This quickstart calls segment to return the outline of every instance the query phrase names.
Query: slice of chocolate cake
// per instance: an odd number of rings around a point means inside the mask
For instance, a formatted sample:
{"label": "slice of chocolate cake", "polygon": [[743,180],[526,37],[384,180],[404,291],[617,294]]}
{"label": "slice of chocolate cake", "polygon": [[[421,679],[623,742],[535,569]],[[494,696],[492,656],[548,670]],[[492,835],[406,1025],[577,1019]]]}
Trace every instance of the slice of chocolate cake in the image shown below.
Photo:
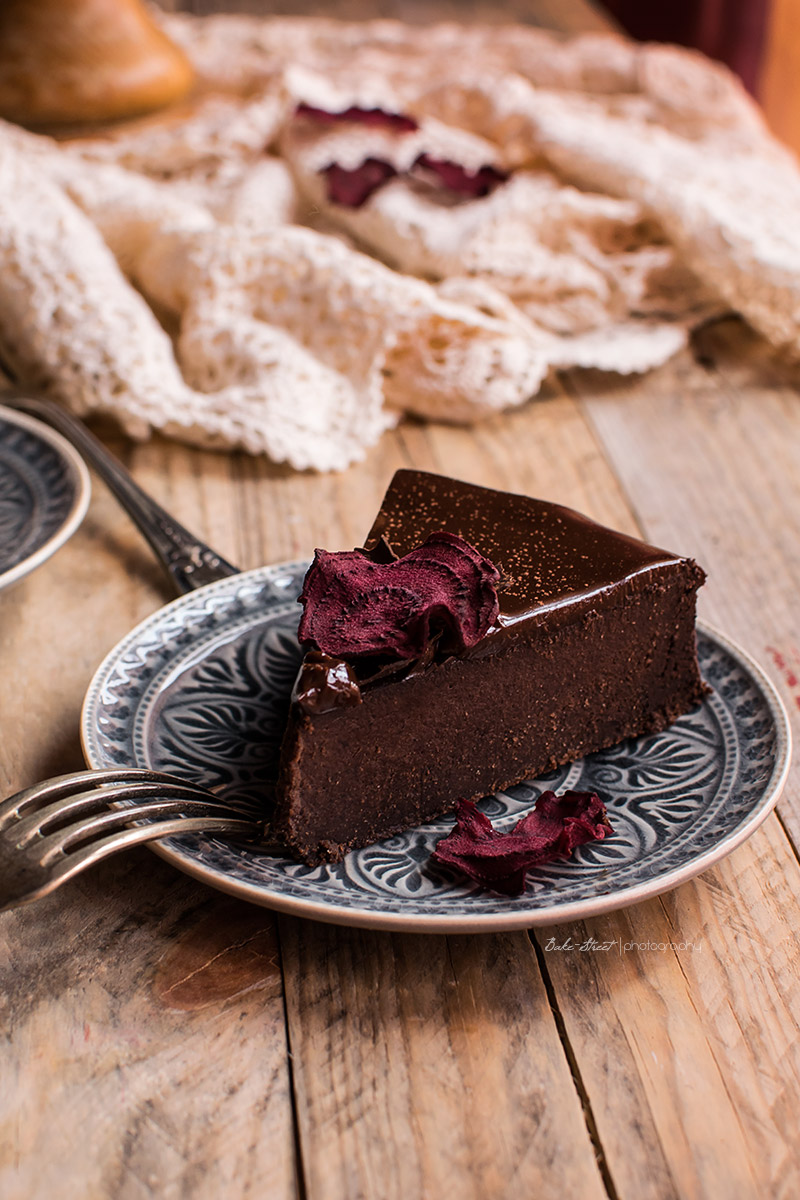
{"label": "slice of chocolate cake", "polygon": [[396,473],[362,551],[339,555],[319,551],[306,580],[301,636],[307,651],[295,688],[282,754],[275,830],[305,862],[337,861],[348,851],[445,814],[459,798],[476,799],[628,738],[660,730],[701,700],[706,690],[698,671],[694,630],[696,592],[706,576],[695,563],[611,530],[559,505],[471,485],[428,473],[404,470]]}

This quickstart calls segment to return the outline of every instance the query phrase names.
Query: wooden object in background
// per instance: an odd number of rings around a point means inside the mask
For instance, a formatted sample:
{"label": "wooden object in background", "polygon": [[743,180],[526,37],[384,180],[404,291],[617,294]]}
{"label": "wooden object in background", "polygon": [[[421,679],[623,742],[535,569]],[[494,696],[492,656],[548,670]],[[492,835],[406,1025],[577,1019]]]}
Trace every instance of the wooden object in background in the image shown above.
{"label": "wooden object in background", "polygon": [[773,0],[768,27],[766,49],[763,63],[759,98],[772,131],[796,152],[800,153],[800,0]]}
{"label": "wooden object in background", "polygon": [[156,26],[141,0],[2,0],[0,7],[0,117],[31,126],[117,119],[155,110],[183,98],[192,85],[192,68],[182,52]]}

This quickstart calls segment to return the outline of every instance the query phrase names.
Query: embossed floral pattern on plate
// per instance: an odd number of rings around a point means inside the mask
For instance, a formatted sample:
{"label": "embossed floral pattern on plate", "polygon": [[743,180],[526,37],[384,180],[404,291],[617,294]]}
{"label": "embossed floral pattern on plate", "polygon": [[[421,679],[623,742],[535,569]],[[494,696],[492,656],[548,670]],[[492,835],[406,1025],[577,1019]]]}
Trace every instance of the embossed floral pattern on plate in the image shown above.
{"label": "embossed floral pattern on plate", "polygon": [[[571,859],[530,871],[525,894],[512,900],[478,888],[428,860],[432,846],[453,824],[449,817],[347,855],[343,863],[311,868],[265,849],[203,835],[171,838],[158,851],[180,868],[214,886],[256,902],[317,919],[382,928],[446,931],[495,930],[551,923],[608,911],[671,888],[718,860],[746,838],[767,815],[779,794],[788,764],[789,736],[785,713],[771,683],[743,652],[711,629],[698,628],[700,664],[714,694],[663,733],[631,741],[484,800],[481,807],[498,825],[513,824],[545,788],[598,791],[607,803],[614,833],[610,838],[580,848]],[[102,664],[86,696],[83,718],[84,750],[92,767],[137,764],[186,775],[258,810],[269,793],[299,651],[295,635],[299,612],[296,601],[307,563],[264,568],[213,584],[167,606],[133,631]]]}
{"label": "embossed floral pattern on plate", "polygon": [[50,556],[77,528],[86,511],[90,489],[88,472],[79,456],[62,437],[31,417],[0,406],[0,588],[16,581]]}

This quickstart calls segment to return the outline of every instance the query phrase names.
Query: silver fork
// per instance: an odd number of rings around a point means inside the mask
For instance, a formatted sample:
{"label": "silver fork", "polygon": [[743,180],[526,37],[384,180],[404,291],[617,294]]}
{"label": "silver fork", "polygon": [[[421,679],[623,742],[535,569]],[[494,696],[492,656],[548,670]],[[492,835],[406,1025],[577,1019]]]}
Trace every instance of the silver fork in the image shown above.
{"label": "silver fork", "polygon": [[187,530],[137,484],[123,465],[81,421],[52,400],[21,388],[14,387],[0,393],[0,403],[19,410],[46,422],[70,441],[100,476],[137,525],[180,593],[187,593],[201,586],[239,573],[238,569]]}
{"label": "silver fork", "polygon": [[55,777],[19,792],[0,803],[0,911],[41,898],[90,865],[131,846],[173,834],[204,831],[257,837],[263,834],[263,823],[223,802],[207,788],[175,776],[145,769],[122,768],[82,771]]}
{"label": "silver fork", "polygon": [[[116,770],[85,771],[57,777],[25,790],[0,803],[0,910],[41,897],[98,860],[127,847],[177,833],[209,831],[262,836],[264,827],[253,818],[232,809],[207,789],[178,777],[133,767]],[[166,570],[176,591],[183,593],[237,573],[238,569],[183,527],[135,482],[127,470],[78,418],[53,401],[16,384],[0,393],[0,402],[33,415],[53,426],[79,450],[133,519]]]}

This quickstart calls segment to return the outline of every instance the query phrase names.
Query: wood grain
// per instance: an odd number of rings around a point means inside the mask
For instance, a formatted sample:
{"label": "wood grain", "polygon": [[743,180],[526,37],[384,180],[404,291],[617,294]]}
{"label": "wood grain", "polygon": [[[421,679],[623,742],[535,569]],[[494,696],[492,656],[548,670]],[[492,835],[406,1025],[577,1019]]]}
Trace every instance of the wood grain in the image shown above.
{"label": "wood grain", "polygon": [[[0,1194],[7,1200],[35,1200],[39,1197],[218,1197],[234,1186],[244,1194],[290,1197],[296,1194],[292,1115],[279,958],[272,916],[263,911],[226,900],[176,874],[145,850],[98,867],[31,909],[0,915],[0,1026],[4,1039],[0,1101]],[[138,533],[96,479],[86,522],[72,540],[35,573],[0,595],[0,727],[3,731],[0,780],[3,795],[45,776],[83,766],[78,736],[81,697],[100,659],[136,622],[170,598],[171,590]],[[107,442],[129,460],[140,482],[227,549],[236,522],[227,461],[221,456],[199,456],[159,441],[135,450],[101,429]]]}
{"label": "wood grain", "polygon": [[[800,883],[800,786],[795,768],[777,817],[716,868],[660,899],[585,923],[526,934],[445,938],[368,933],[272,916],[202,889],[144,850],[99,867],[37,906],[0,916],[0,1195],[11,1200],[173,1197],[380,1198],[610,1197],[614,1200],[793,1197],[800,1192],[795,1146],[800,1096],[800,951],[796,914]],[[242,568],[309,554],[315,546],[349,547],[361,542],[387,481],[398,466],[413,465],[566,503],[610,525],[694,555],[710,570],[701,610],[770,668],[797,723],[800,712],[800,633],[796,614],[800,567],[800,411],[795,380],[738,321],[706,329],[690,353],[641,379],[575,372],[523,408],[470,429],[407,421],[350,471],[329,477],[300,474],[245,455],[202,453],[160,439],[134,447],[105,424],[95,428],[147,489],[188,526]],[[81,762],[77,722],[83,693],[99,660],[133,624],[170,598],[170,589],[136,530],[97,481],[82,530],[43,567],[0,597],[0,786],[5,792]],[[494,6],[476,0],[457,15],[527,18],[564,30],[595,27],[586,5],[518,0]],[[351,2],[335,15],[451,16],[457,5]]]}
{"label": "wood grain", "polygon": [[[795,1049],[800,1003],[797,981],[798,943],[793,908],[800,884],[797,855],[776,819],[720,866],[658,901],[587,925],[580,933],[601,943],[689,943],[689,949],[632,951],[622,956],[570,953],[546,957],[567,1032],[579,1061],[611,1172],[620,1195],[793,1195],[800,1183],[797,1164],[786,1148],[792,1117],[800,1102],[800,1058]],[[700,364],[688,354],[641,381],[604,380],[585,372],[572,375],[570,384],[630,500],[645,537],[695,556],[710,571],[700,610],[768,665],[770,644],[789,651],[797,639],[796,609],[791,598],[798,581],[800,411],[796,393],[759,339],[734,320],[707,329],[695,347]],[[782,817],[796,840],[798,830],[797,773],[794,769],[781,804]],[[636,1116],[657,1134],[658,1156],[649,1153],[650,1141],[623,1135]],[[610,1092],[615,1122],[627,1108],[627,1120],[614,1125],[604,1118]],[[599,1044],[616,1048],[605,1060],[591,1052]],[[585,995],[599,997],[587,1021]],[[784,693],[791,707],[793,697],[784,679]]]}
{"label": "wood grain", "polygon": [[308,1195],[326,1200],[352,1200],[378,1196],[390,1200],[413,1196],[478,1200],[526,1195],[542,1197],[603,1197],[605,1191],[532,949],[526,936],[444,937],[384,935],[281,919],[300,1134]]}
{"label": "wood grain", "polygon": [[271,914],[220,898],[177,874],[144,851],[99,868],[35,907],[0,918],[0,1023],[4,1039],[0,1112],[0,1192],[6,1200],[117,1198],[242,1195],[296,1196],[294,1153],[280,968]]}
{"label": "wood grain", "polygon": [[[522,1047],[542,1044],[555,1104],[568,1114],[554,1129],[523,1104],[503,1111],[510,1124],[497,1158],[511,1177],[547,1194],[553,1183],[552,1163],[574,1139],[585,1188],[598,1187],[586,1158],[587,1126],[574,1119],[581,1098],[617,1196],[713,1195],[716,1180],[732,1195],[756,1195],[763,1180],[787,1196],[797,1181],[787,1150],[798,1087],[794,1032],[797,1026],[797,948],[792,897],[800,885],[795,857],[775,824],[716,870],[664,900],[586,926],[581,935],[639,943],[691,942],[687,951],[627,950],[622,961],[574,951],[540,953],[565,1042],[545,1013],[530,949],[521,938],[464,939],[447,1004],[441,982],[448,939],[393,938],[280,921],[303,1167],[309,1196],[370,1195],[382,1174],[439,1192],[448,1164],[457,1180],[481,1179],[485,1195],[504,1195],[481,1142],[473,1146],[475,1122],[489,1119],[479,1087],[489,1068],[473,1043],[454,1041],[454,1026],[469,1019],[491,1046],[491,1063],[515,1063]],[[730,437],[761,377],[753,361],[729,364],[720,350],[713,372],[687,358],[638,385],[582,376],[572,379],[573,396],[556,386],[536,403],[472,429],[409,422],[383,441],[363,464],[340,476],[299,475],[246,457],[204,454],[159,441],[134,449],[114,440],[142,482],[191,526],[243,567],[309,552],[315,543],[346,547],[360,541],[385,483],[397,466],[409,463],[569,503],[619,528],[635,531],[638,521],[656,539],[708,558],[695,540],[709,522],[708,548],[733,535],[725,515],[734,513],[737,571],[762,528],[737,495],[776,490],[763,473],[746,484],[739,470],[743,433],[718,464],[702,437],[689,435],[702,420]],[[15,677],[28,681],[25,706],[6,687],[4,719],[24,771],[8,773],[15,787],[79,754],[74,729],[82,690],[101,652],[168,594],[138,535],[97,484],[87,524],[71,543],[22,585],[23,605],[10,592],[0,598],[4,647]],[[120,1130],[104,1127],[105,1153],[131,1188],[138,1158],[162,1166],[135,1105],[116,1110],[134,1157],[124,1158]],[[768,380],[775,412],[756,391],[751,418],[767,419],[784,448],[777,458],[779,472],[790,468],[793,410],[784,384]],[[62,1001],[14,1047],[17,1077],[29,1074],[43,1030],[62,1025],[71,1045],[80,1034],[79,1013]],[[144,926],[141,945],[145,965],[133,954],[119,967],[118,990],[137,977],[183,1004],[181,981],[165,987],[163,970],[145,952],[153,928]],[[282,1103],[259,1128],[261,1139],[283,1123],[283,1172],[291,1174],[285,1048],[270,1035]],[[52,621],[56,594],[62,658],[51,665],[39,650],[40,671],[57,685],[43,694],[29,668],[30,648]],[[715,501],[698,525],[677,493],[708,471],[715,477]],[[153,878],[149,908],[169,913],[174,902],[165,884],[199,892],[142,852]],[[120,1054],[117,1027],[100,994],[83,991],[83,1010]],[[128,903],[129,876],[108,867],[97,876],[121,915]],[[186,1100],[206,1112],[218,1080],[201,1076],[181,1081]],[[45,1107],[48,1123],[57,1127],[77,1105],[69,1090]],[[27,930],[11,925],[9,957],[30,964]],[[75,969],[90,975],[105,952],[93,933]],[[759,599],[728,576],[743,621]],[[426,1020],[414,1019],[396,999],[423,991]],[[442,1083],[425,1074],[432,1047],[446,1059]],[[528,1060],[510,1095],[524,1097],[534,1065]],[[501,985],[510,1001],[504,1014],[490,1006],[492,989]],[[46,1126],[32,1115],[29,1163]],[[239,1045],[239,1072],[248,1072],[251,1047]],[[22,1110],[33,1115],[49,1073]],[[533,1138],[538,1152],[518,1161],[519,1145]],[[135,1014],[142,997],[136,989],[121,1007]],[[785,519],[768,521],[780,548]],[[713,614],[729,628],[737,607]],[[50,745],[51,729],[62,729],[61,745]],[[218,1181],[202,1145],[195,1151]],[[685,423],[673,443],[669,421]],[[20,1027],[14,1000],[8,1026]],[[358,987],[341,987],[358,970]],[[65,1077],[61,1058],[49,1070]],[[497,978],[486,964],[503,961]]]}
{"label": "wood grain", "polygon": [[[694,556],[710,575],[700,595],[699,613],[728,633],[772,673],[783,694],[797,738],[800,734],[800,712],[790,664],[797,658],[800,641],[796,596],[800,587],[800,405],[791,376],[776,363],[763,342],[736,319],[714,324],[696,342],[697,363],[689,353],[637,383],[575,375],[571,382],[615,472],[630,498],[643,532],[651,540]],[[800,847],[800,795],[797,775],[792,773],[779,808],[796,845]],[[776,654],[788,667],[776,670]]]}
{"label": "wood grain", "polygon": [[800,1091],[800,1062],[795,1037],[800,1011],[800,945],[792,912],[800,871],[777,821],[773,820],[720,866],[658,900],[574,926],[553,928],[538,936],[569,1044],[580,1066],[581,1078],[618,1196],[793,1196],[800,1184],[800,1173],[790,1145]]}

